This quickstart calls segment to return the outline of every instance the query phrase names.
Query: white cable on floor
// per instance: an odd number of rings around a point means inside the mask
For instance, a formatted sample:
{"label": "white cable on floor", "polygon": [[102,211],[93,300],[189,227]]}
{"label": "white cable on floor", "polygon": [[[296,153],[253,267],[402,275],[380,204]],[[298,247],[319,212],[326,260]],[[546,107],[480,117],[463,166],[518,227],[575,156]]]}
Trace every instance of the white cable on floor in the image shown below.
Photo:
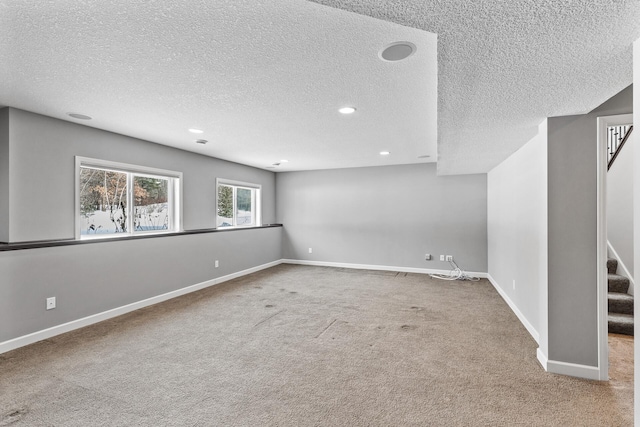
{"label": "white cable on floor", "polygon": [[473,281],[479,281],[481,278],[469,275],[463,270],[451,259],[449,262],[453,269],[450,271],[449,275],[431,274],[430,276],[437,279],[454,281],[452,280]]}

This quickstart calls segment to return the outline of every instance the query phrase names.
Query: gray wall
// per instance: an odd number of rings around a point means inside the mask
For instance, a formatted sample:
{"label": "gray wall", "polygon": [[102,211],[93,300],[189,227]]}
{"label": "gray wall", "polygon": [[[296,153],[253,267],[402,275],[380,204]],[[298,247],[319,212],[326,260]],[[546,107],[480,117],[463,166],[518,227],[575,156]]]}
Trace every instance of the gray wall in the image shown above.
{"label": "gray wall", "polygon": [[9,190],[9,176],[10,172],[9,168],[10,164],[9,159],[9,109],[0,109],[0,243],[5,242],[9,242],[9,200],[10,195]]}
{"label": "gray wall", "polygon": [[521,314],[523,323],[527,324],[534,338],[538,340],[541,349],[546,357],[547,275],[548,246],[547,239],[547,126],[546,120],[539,127],[539,133],[515,153],[488,173],[488,271],[494,283]]}
{"label": "gray wall", "polygon": [[[627,268],[632,279],[634,274],[633,221],[633,145],[634,141],[630,139],[624,145],[607,175],[607,240],[619,257],[619,261]],[[620,267],[618,273],[625,275]]]}
{"label": "gray wall", "polygon": [[630,113],[632,109],[632,88],[628,87],[596,109],[585,115],[550,118],[548,122],[548,225],[549,229],[548,298],[549,360],[592,366],[597,366],[598,361],[597,318],[597,277],[596,230],[597,200],[596,188],[597,178],[597,116]]}
{"label": "gray wall", "polygon": [[[283,246],[283,258],[290,259],[386,266],[437,269],[450,269],[449,263],[424,260],[424,254],[451,254],[462,268],[468,271],[487,272],[487,196],[486,175],[437,176],[435,163],[413,165],[376,167],[297,172],[278,173],[276,177],[277,199],[277,221],[284,223]],[[307,253],[311,246],[313,254]]]}
{"label": "gray wall", "polygon": [[[640,38],[633,43],[633,71],[634,89],[635,95],[633,103],[634,111],[633,115],[634,123],[640,124]],[[634,340],[634,425],[640,425],[640,356],[640,340]],[[640,148],[633,150],[634,166],[634,223],[640,224]],[[640,226],[634,228],[634,271],[640,271]],[[637,147],[640,142],[640,132],[635,132],[631,135],[633,147]],[[634,336],[640,336],[640,322],[635,322],[634,327]],[[640,305],[635,298],[634,301],[635,313],[640,313]]]}
{"label": "gray wall", "polygon": [[[213,233],[113,241],[107,240],[71,246],[0,252],[0,342],[11,339],[216,278],[282,259],[281,228],[227,230]],[[215,227],[215,177],[262,184],[264,223],[275,221],[275,177],[273,173],[147,142],[14,109],[0,110],[0,135],[10,130],[11,175],[8,183],[10,196],[1,198],[3,212],[10,208],[10,216],[2,216],[0,226],[9,218],[10,242],[73,238],[75,213],[74,155],[179,171],[183,171],[183,213],[185,230]],[[57,309],[45,311],[45,298],[57,297]],[[6,177],[6,161],[0,159],[0,177]],[[0,152],[6,160],[5,140],[0,139]],[[3,180],[0,191],[6,191],[7,180]],[[212,266],[217,258],[221,266],[216,269]]]}
{"label": "gray wall", "polygon": [[[11,108],[10,112],[11,140],[11,171],[10,242],[74,238],[75,203],[74,184],[75,179],[74,156],[81,156],[183,172],[183,224],[185,229],[214,228],[216,215],[215,200],[215,177],[261,184],[263,201],[262,215],[264,223],[273,223],[275,219],[275,180],[274,173],[124,136]],[[49,207],[46,215],[42,215],[42,206]]]}
{"label": "gray wall", "polygon": [[[0,343],[11,339],[179,289],[281,259],[281,228],[263,228],[190,235],[94,243],[48,248],[0,252]],[[57,298],[57,309],[45,311],[45,299],[53,296]],[[220,260],[220,268],[214,268],[215,259]]]}

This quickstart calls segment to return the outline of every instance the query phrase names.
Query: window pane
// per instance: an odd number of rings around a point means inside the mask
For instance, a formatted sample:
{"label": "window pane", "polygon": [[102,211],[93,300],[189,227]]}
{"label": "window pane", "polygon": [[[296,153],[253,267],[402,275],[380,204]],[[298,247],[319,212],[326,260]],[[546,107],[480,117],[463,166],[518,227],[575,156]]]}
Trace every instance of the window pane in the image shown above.
{"label": "window pane", "polygon": [[236,213],[237,225],[241,226],[244,225],[251,225],[254,223],[253,218],[253,190],[244,188],[237,188],[237,204]]}
{"label": "window pane", "polygon": [[134,193],[133,197],[134,203],[134,215],[133,222],[135,231],[168,230],[171,223],[168,200],[169,183],[168,179],[134,176]]}
{"label": "window pane", "polygon": [[222,227],[233,226],[233,187],[224,185],[218,185],[217,227]]}
{"label": "window pane", "polygon": [[123,173],[83,167],[80,170],[80,201],[81,235],[122,233],[127,232],[127,218],[126,214],[127,194],[127,175]]}

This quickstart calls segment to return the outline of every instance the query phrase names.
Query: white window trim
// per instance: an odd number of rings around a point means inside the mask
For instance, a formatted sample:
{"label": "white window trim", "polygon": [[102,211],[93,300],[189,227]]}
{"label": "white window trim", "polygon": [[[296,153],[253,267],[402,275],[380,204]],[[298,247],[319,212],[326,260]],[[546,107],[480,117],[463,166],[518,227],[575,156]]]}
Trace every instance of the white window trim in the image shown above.
{"label": "white window trim", "polygon": [[[75,156],[75,240],[81,240],[104,239],[156,234],[165,234],[183,231],[183,205],[182,201],[183,187],[183,176],[182,172],[129,164],[85,157]],[[141,176],[164,178],[172,179],[173,184],[169,190],[171,203],[170,202],[171,216],[173,219],[173,226],[171,230],[133,231],[129,224],[127,228],[130,232],[101,235],[81,235],[80,192],[80,171],[81,167],[93,168],[126,173]],[[129,186],[127,194],[127,206],[133,207],[133,194],[132,190],[133,186]],[[133,220],[129,215],[129,221]]]}
{"label": "white window trim", "polygon": [[[227,229],[244,228],[261,227],[262,225],[261,207],[262,203],[261,196],[261,185],[257,184],[239,181],[220,178],[216,178],[215,200],[216,216],[215,224],[217,229]],[[249,225],[236,225],[221,227],[218,226],[217,214],[218,204],[218,188],[220,185],[224,185],[255,190],[255,224]],[[234,223],[235,221],[235,216],[236,212],[235,205],[235,196],[234,199]]]}

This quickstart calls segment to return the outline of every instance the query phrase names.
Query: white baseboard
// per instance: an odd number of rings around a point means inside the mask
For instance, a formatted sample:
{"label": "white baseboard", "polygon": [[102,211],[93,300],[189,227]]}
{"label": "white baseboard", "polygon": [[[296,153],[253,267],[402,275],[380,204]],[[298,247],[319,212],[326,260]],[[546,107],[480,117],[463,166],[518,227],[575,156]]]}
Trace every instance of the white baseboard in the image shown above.
{"label": "white baseboard", "polygon": [[[600,369],[596,367],[556,361],[548,359],[539,347],[536,353],[537,359],[542,366],[547,372],[577,377],[594,380],[600,380]],[[488,278],[494,287],[512,310],[534,339],[539,344],[540,337],[539,334],[504,291],[489,273]]]}
{"label": "white baseboard", "polygon": [[635,285],[633,277],[629,272],[629,271],[624,263],[609,241],[607,241],[607,247],[611,253],[613,257],[618,261],[618,265],[622,270],[623,275],[628,278],[631,284],[629,293],[633,295],[635,289]]}
{"label": "white baseboard", "polygon": [[566,375],[576,377],[593,380],[600,380],[600,371],[598,367],[562,362],[549,360],[547,362],[547,371],[551,373]]}
{"label": "white baseboard", "polygon": [[537,354],[537,358],[540,363],[546,372],[547,370],[548,372],[548,361],[547,357],[542,351],[540,348],[538,348],[536,354]]}
{"label": "white baseboard", "polygon": [[532,326],[528,320],[524,315],[518,308],[514,302],[513,302],[490,274],[487,274],[487,278],[494,287],[499,294],[511,309],[533,338],[539,344],[540,340],[540,336],[537,330]]}
{"label": "white baseboard", "polygon": [[[449,274],[451,270],[443,270],[407,267],[376,265],[345,263],[304,260],[282,259],[282,263],[290,264],[314,266],[334,267],[339,268],[362,269],[370,270],[402,272],[422,274]],[[469,276],[473,276],[481,278],[487,278],[487,273],[477,272],[466,272]]]}
{"label": "white baseboard", "polygon": [[106,320],[112,318],[149,306],[221,283],[265,269],[281,264],[281,260],[272,262],[206,281],[183,288],[109,310],[65,323],[19,337],[0,343],[0,354],[49,338]]}
{"label": "white baseboard", "polygon": [[260,271],[269,268],[276,266],[282,263],[282,260],[278,260],[247,269],[234,273],[214,279],[216,284],[222,283],[230,280]]}

